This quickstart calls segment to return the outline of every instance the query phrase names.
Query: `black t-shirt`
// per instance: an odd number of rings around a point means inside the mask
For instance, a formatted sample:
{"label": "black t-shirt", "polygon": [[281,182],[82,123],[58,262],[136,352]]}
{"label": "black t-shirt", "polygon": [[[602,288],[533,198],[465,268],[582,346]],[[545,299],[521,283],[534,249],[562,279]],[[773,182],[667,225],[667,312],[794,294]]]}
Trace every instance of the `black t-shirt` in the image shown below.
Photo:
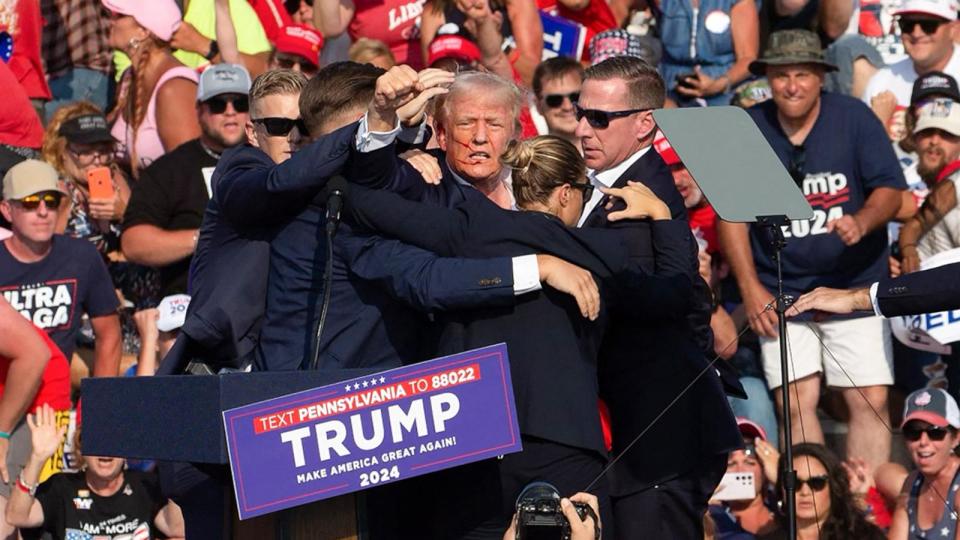
{"label": "black t-shirt", "polygon": [[[185,143],[155,161],[141,173],[140,179],[134,186],[124,217],[123,225],[125,229],[135,225],[148,224],[166,230],[190,230],[199,228],[209,197],[209,180],[218,160],[204,149],[198,138]],[[161,292],[162,296],[187,293],[187,280],[190,257],[160,268]]]}
{"label": "black t-shirt", "polygon": [[49,335],[68,359],[72,356],[84,312],[92,318],[116,313],[119,305],[114,285],[101,256],[90,241],[59,235],[53,235],[51,252],[43,259],[33,263],[23,263],[13,257],[4,243],[0,243],[0,292],[11,305]]}
{"label": "black t-shirt", "polygon": [[114,494],[108,497],[99,496],[89,489],[83,472],[56,474],[39,486],[36,497],[42,507],[44,516],[43,530],[49,532],[55,540],[78,538],[112,540],[144,540],[157,537],[153,521],[166,502],[161,494],[157,478],[153,474],[129,470],[124,472],[124,485]]}

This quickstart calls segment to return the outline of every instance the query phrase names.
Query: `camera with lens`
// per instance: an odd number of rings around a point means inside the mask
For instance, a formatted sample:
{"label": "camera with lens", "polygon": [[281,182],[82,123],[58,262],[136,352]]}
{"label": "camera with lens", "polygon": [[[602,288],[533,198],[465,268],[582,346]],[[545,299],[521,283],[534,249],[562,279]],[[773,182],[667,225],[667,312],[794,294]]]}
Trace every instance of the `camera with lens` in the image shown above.
{"label": "camera with lens", "polygon": [[[561,507],[561,498],[559,492],[553,485],[543,482],[533,482],[525,487],[518,498],[516,511],[517,517],[516,540],[569,540],[571,536],[571,527]],[[588,515],[593,519],[595,530],[595,539],[600,540],[600,532],[597,515],[589,505],[577,502],[572,502],[581,520],[585,520]]]}

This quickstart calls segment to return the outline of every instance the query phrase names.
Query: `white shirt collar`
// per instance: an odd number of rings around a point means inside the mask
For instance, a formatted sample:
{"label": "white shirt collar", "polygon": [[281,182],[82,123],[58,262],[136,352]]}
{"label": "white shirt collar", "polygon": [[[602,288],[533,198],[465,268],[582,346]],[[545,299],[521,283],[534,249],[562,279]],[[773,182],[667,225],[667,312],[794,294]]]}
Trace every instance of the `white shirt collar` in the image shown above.
{"label": "white shirt collar", "polygon": [[[597,172],[593,170],[588,170],[587,175],[591,182],[597,187],[610,187],[631,167],[642,157],[649,151],[652,145],[650,145],[639,150],[619,164],[607,170],[601,172]],[[595,189],[589,201],[585,204],[584,209],[578,222],[578,226],[582,226],[604,195],[599,189]]]}

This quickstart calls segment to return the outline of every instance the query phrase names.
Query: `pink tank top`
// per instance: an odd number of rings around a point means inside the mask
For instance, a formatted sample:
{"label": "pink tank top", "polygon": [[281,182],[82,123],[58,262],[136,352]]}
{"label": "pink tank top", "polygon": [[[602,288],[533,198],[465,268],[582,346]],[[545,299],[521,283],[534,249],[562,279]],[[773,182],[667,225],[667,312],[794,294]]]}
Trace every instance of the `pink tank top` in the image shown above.
{"label": "pink tank top", "polygon": [[[137,132],[136,142],[137,166],[141,170],[165,153],[156,124],[156,102],[157,94],[162,85],[169,80],[175,78],[185,78],[197,83],[199,79],[196,71],[184,66],[179,66],[167,70],[159,79],[150,98],[146,114]],[[129,146],[133,138],[133,131],[123,117],[119,114],[111,130],[111,134],[119,141],[119,149],[125,160],[130,158]]]}

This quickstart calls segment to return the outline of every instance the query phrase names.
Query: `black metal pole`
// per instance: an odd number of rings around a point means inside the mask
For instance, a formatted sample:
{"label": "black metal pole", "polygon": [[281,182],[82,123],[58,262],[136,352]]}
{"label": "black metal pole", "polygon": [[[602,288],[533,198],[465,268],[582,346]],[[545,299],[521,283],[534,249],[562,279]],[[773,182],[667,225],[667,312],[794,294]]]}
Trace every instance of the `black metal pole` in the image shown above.
{"label": "black metal pole", "polygon": [[775,306],[778,323],[781,376],[782,410],[784,453],[784,464],[780,473],[784,492],[788,539],[797,540],[796,512],[796,472],[793,465],[792,421],[790,407],[788,360],[786,337],[786,310],[788,306],[787,296],[783,293],[782,262],[781,252],[786,243],[782,228],[789,223],[786,216],[764,216],[758,218],[758,223],[769,231],[777,268],[777,295],[775,299]]}

